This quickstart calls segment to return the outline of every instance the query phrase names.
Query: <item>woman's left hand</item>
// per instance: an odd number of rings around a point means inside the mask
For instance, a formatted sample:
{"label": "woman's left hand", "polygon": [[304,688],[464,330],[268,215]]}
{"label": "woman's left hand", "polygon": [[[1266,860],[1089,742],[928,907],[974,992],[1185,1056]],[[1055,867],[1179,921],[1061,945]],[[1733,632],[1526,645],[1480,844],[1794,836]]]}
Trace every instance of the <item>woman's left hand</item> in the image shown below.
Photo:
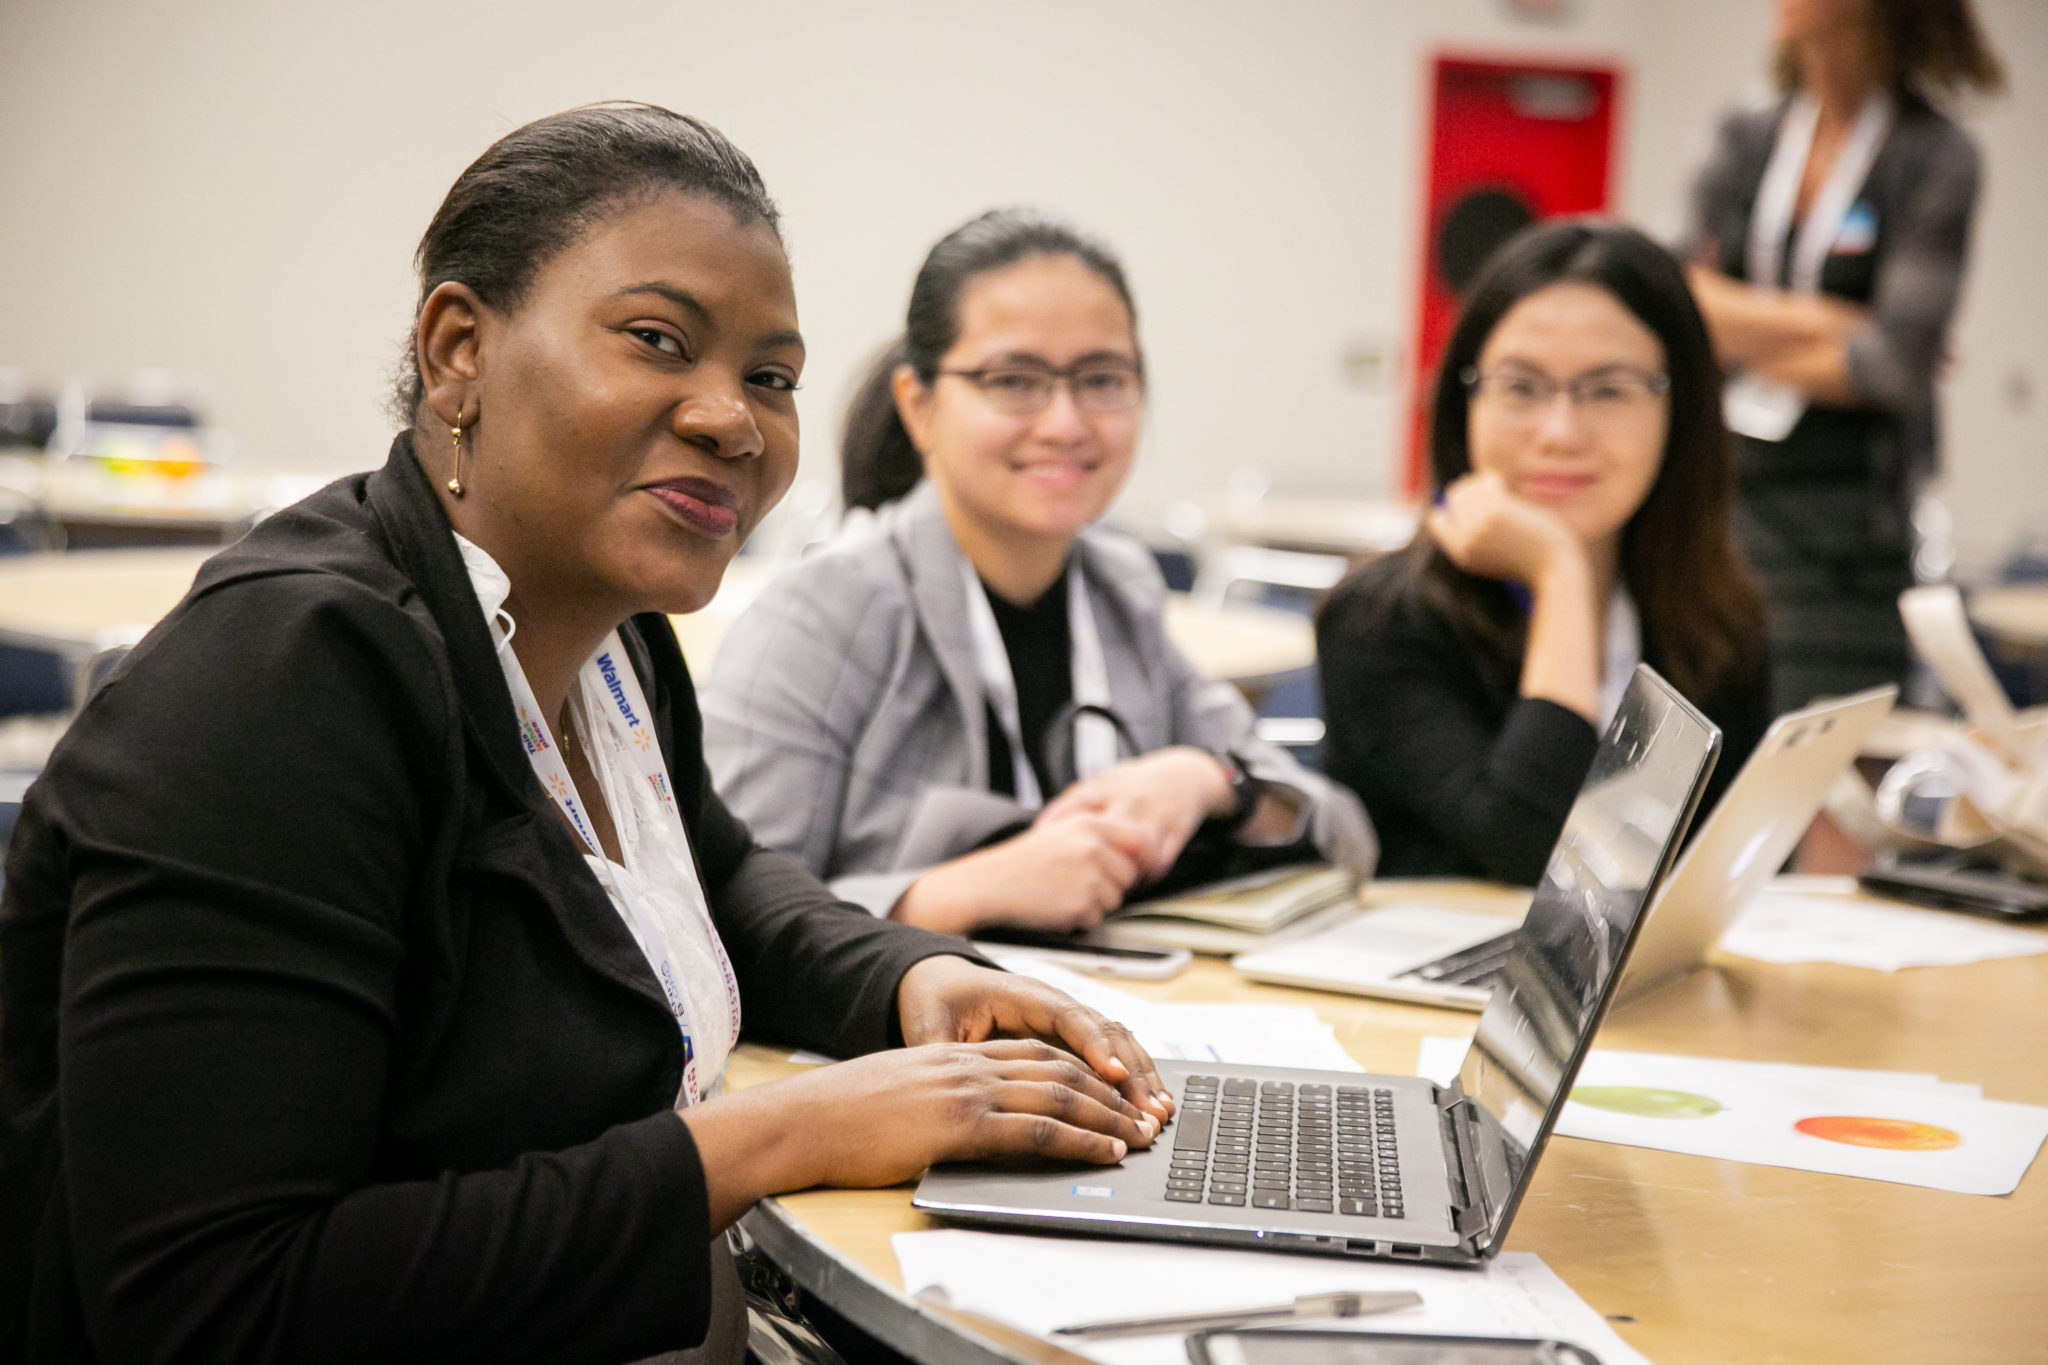
{"label": "woman's left hand", "polygon": [[1085,812],[1109,815],[1142,829],[1147,835],[1146,853],[1141,862],[1141,879],[1153,880],[1170,870],[1191,836],[1207,817],[1229,814],[1233,799],[1228,776],[1212,754],[1187,746],[1174,746],[1118,763],[1097,775],[1074,783],[1042,809],[1036,821],[1042,824]]}
{"label": "woman's left hand", "polygon": [[1108,1019],[1052,987],[1032,979],[983,967],[956,956],[934,956],[915,963],[898,984],[897,1007],[905,1046],[952,1042],[976,1043],[998,1038],[1034,1038],[1069,1049],[1134,1105],[1164,1122],[1173,1114],[1174,1103],[1149,1056],[1124,1025]]}

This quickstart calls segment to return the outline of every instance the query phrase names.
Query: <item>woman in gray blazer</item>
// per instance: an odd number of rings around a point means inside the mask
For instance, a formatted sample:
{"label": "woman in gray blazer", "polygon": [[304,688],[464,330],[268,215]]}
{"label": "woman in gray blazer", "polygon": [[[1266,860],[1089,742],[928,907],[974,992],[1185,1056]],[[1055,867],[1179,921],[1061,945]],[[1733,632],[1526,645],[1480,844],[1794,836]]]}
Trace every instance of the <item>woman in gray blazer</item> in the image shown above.
{"label": "woman in gray blazer", "polygon": [[913,288],[905,337],[875,368],[848,424],[848,474],[922,467],[916,487],[774,581],[726,636],[703,694],[706,751],[719,791],[764,842],[796,854],[843,897],[910,923],[961,931],[996,922],[1061,928],[1092,925],[1135,889],[1168,873],[1194,838],[1318,852],[1364,879],[1377,847],[1358,801],[1255,737],[1251,710],[1229,685],[1200,677],[1163,633],[1164,585],[1144,548],[1094,525],[1122,486],[1136,445],[1145,383],[1133,303],[1120,265],[1105,248],[1064,225],[1024,211],[995,211],[965,224],[932,249]]}

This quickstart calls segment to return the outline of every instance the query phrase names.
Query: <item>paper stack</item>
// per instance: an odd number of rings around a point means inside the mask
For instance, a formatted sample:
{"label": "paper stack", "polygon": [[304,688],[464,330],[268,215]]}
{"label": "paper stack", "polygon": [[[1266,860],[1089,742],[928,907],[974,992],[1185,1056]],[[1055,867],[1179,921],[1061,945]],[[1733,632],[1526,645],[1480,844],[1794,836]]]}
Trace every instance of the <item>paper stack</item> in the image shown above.
{"label": "paper stack", "polygon": [[906,1290],[1038,1335],[1109,1365],[1185,1365],[1184,1333],[1105,1339],[1050,1335],[1056,1328],[1093,1320],[1204,1311],[1289,1301],[1303,1294],[1407,1289],[1422,1296],[1421,1307],[1383,1316],[1302,1324],[1335,1330],[1563,1339],[1592,1351],[1604,1365],[1649,1365],[1533,1254],[1506,1252],[1479,1269],[1458,1269],[1145,1243],[956,1231],[900,1233],[892,1239]]}

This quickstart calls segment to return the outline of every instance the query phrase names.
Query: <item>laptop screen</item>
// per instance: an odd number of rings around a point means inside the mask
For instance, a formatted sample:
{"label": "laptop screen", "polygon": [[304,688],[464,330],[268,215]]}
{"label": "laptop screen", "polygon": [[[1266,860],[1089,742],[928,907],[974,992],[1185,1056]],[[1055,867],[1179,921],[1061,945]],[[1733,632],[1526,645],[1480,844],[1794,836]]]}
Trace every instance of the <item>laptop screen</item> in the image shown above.
{"label": "laptop screen", "polygon": [[1639,665],[1601,742],[1538,887],[1513,953],[1495,981],[1459,1078],[1473,1128],[1466,1135],[1478,1169],[1467,1171],[1468,1197],[1490,1224],[1478,1237],[1482,1247],[1496,1243],[1518,1203],[1526,1173],[1553,1125],[1612,988],[1644,907],[1669,864],[1719,749],[1719,732],[1653,671]]}

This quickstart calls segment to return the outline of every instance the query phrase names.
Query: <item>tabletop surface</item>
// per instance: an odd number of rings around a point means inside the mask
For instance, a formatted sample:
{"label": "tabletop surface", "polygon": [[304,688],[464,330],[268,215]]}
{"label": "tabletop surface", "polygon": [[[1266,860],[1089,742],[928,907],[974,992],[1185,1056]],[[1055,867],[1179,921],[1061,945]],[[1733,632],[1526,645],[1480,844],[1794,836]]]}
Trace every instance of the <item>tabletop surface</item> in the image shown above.
{"label": "tabletop surface", "polygon": [[[212,549],[88,551],[0,557],[0,636],[67,652],[90,651],[113,644],[134,642],[177,603]],[[1265,683],[1314,662],[1314,631],[1305,617],[1250,605],[1210,606],[1176,594],[1168,600],[1164,619],[1170,636],[1202,673],[1246,685]],[[718,597],[700,613],[671,618],[692,670],[701,678],[727,628],[773,571],[771,567],[743,558],[730,566]]]}
{"label": "tabletop surface", "polygon": [[0,635],[69,653],[134,642],[176,605],[213,549],[168,548],[164,549],[59,552],[0,557]]}
{"label": "tabletop surface", "polygon": [[1967,597],[1968,611],[1973,621],[1989,633],[2025,644],[2038,645],[2048,644],[2048,582],[2008,585],[1972,590]]}
{"label": "tabletop surface", "polygon": [[[1999,1361],[2048,1358],[2048,1175],[2033,1169],[2012,1196],[1994,1198],[1554,1137],[1505,1245],[1537,1254],[1635,1346],[1660,1365],[1700,1362]],[[1614,1011],[1598,1035],[1599,1047],[1940,1074],[1943,1079],[1982,1082],[1987,1098],[2048,1105],[2048,955],[1891,974],[1825,965],[1774,966],[1717,953],[1706,969]],[[1422,1036],[1470,1034],[1475,1015],[1247,983],[1218,960],[1204,960],[1168,983],[1117,983],[1152,998],[1311,1004],[1350,1053],[1371,1071],[1413,1075]],[[902,1291],[890,1235],[944,1226],[909,1207],[910,1186],[871,1191],[810,1191],[770,1201],[766,1212],[875,1285]],[[749,1044],[734,1057],[728,1084],[753,1084],[796,1069],[782,1054]],[[1012,1358],[1055,1360],[1030,1339],[978,1331]],[[1499,903],[1486,888],[1436,887],[1475,907]],[[1368,903],[1418,891],[1391,881],[1368,891]]]}

